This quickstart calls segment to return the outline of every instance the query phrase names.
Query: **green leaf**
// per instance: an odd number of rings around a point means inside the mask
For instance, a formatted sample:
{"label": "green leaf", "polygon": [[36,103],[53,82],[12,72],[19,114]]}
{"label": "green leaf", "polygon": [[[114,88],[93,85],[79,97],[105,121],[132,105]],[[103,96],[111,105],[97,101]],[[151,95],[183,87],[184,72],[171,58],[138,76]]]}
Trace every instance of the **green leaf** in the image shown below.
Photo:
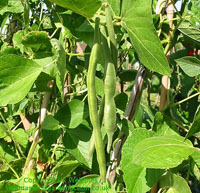
{"label": "green leaf", "polygon": [[127,1],[123,1],[122,8],[122,23],[123,27],[127,30],[131,40],[139,56],[140,61],[144,65],[149,69],[159,73],[162,74],[170,76],[170,69],[167,61],[161,44],[153,24],[153,22],[151,10],[151,0],[133,0],[135,1],[129,0],[125,0]]}
{"label": "green leaf", "polygon": [[61,131],[60,132],[60,127],[59,122],[51,115],[47,115],[49,116],[46,116],[41,126],[41,130],[44,142],[45,149],[46,148],[50,148],[52,144],[56,142],[56,141],[60,135]]}
{"label": "green leaf", "polygon": [[155,116],[153,125],[152,130],[155,131],[156,131],[156,135],[161,136],[178,135],[178,131],[176,125],[172,122],[170,118],[160,112],[157,112]]}
{"label": "green leaf", "polygon": [[200,17],[200,11],[199,13],[200,7],[200,2],[197,0],[191,0],[189,1],[188,10],[190,10],[189,13],[190,14],[194,16],[195,17],[191,17],[190,20],[194,22],[194,24],[199,25]]}
{"label": "green leaf", "polygon": [[100,178],[99,176],[95,174],[90,174],[92,175],[88,175],[83,177],[79,179],[75,185],[77,187],[86,187],[91,188],[94,183],[98,183]]}
{"label": "green leaf", "polygon": [[63,47],[57,39],[53,39],[52,38],[51,43],[53,47],[53,53],[55,54],[56,58],[56,62],[55,62],[57,66],[56,80],[56,84],[61,94],[62,102],[64,102],[64,84],[66,69],[66,56],[65,51]]}
{"label": "green leaf", "polygon": [[95,77],[96,90],[96,94],[102,97],[103,99],[104,93],[104,84],[103,80],[97,77]]}
{"label": "green leaf", "polygon": [[36,59],[34,59],[35,62],[44,68],[43,71],[45,73],[49,75],[53,78],[57,77],[56,76],[56,74],[58,70],[56,64],[56,56],[50,56],[48,57]]}
{"label": "green leaf", "polygon": [[10,162],[16,159],[17,159],[17,158],[16,154],[11,146],[6,142],[2,139],[0,139],[0,160],[4,160],[9,163]]}
{"label": "green leaf", "polygon": [[92,163],[92,159],[88,162],[89,141],[91,136],[91,131],[86,125],[82,124],[77,127],[78,128],[72,129],[67,129],[63,139],[63,143],[69,153],[74,156],[77,160],[84,164],[88,167],[91,168]]}
{"label": "green leaf", "polygon": [[48,36],[48,33],[43,31],[33,31],[26,34],[27,35],[22,38],[22,44],[26,47],[31,48],[33,52],[41,52],[50,51],[51,49],[51,45],[50,40]]}
{"label": "green leaf", "polygon": [[131,82],[131,81],[135,80],[137,73],[137,71],[135,70],[124,70],[120,72],[119,73],[118,75],[121,80],[122,81],[127,82]]}
{"label": "green leaf", "polygon": [[10,55],[5,55],[1,57],[0,58],[0,106],[4,106],[8,104],[13,104],[17,103],[23,99],[27,94],[31,88],[34,82],[42,70],[41,66],[40,66],[31,60],[24,58],[20,56],[9,54]]}
{"label": "green leaf", "polygon": [[88,117],[88,109],[83,102],[76,99],[75,100],[71,100],[70,102],[66,104],[56,113],[55,118],[56,119],[62,124],[68,128],[75,128],[82,123],[83,119]]}
{"label": "green leaf", "polygon": [[194,77],[200,74],[200,60],[198,58],[189,56],[185,56],[187,57],[183,57],[179,59],[175,60],[180,66],[185,73],[186,74],[191,77]]}
{"label": "green leaf", "polygon": [[145,139],[153,136],[153,132],[147,131],[149,130],[138,128],[140,129],[137,129],[133,130],[131,134],[126,141],[123,147],[122,154],[122,163],[121,161],[122,170],[124,174],[124,179],[128,192],[129,193],[146,193],[157,181],[163,173],[163,171],[161,170],[151,169],[147,169],[141,166],[134,164],[132,160],[133,156],[132,150],[136,144]]}
{"label": "green leaf", "polygon": [[186,139],[190,137],[194,134],[200,131],[200,105],[197,109],[196,113],[195,114],[193,122],[189,130],[189,131],[186,136]]}
{"label": "green leaf", "polygon": [[182,161],[187,159],[189,155],[198,150],[192,146],[192,143],[188,140],[184,141],[184,138],[179,136],[160,136],[158,137],[154,137],[148,138],[143,140],[137,144],[136,145],[132,151],[132,162],[138,165],[149,168],[162,168],[160,169],[172,168],[178,166]]}
{"label": "green leaf", "polygon": [[[4,8],[0,10],[0,15],[2,15],[7,12],[14,13],[22,13],[24,10],[24,8],[21,2],[21,0],[8,0],[8,5],[4,7]],[[6,0],[2,0],[4,1]]]}
{"label": "green leaf", "polygon": [[2,123],[0,123],[0,138],[4,138],[4,137],[8,136],[7,130],[6,126]]}
{"label": "green leaf", "polygon": [[53,78],[49,75],[45,73],[42,72],[38,77],[35,83],[36,85],[37,90],[41,92],[46,92],[51,90],[48,86],[49,81],[53,80]]}
{"label": "green leaf", "polygon": [[4,7],[8,5],[8,0],[1,0],[0,3],[0,10]]}
{"label": "green leaf", "polygon": [[123,92],[115,96],[114,100],[115,100],[116,107],[124,112],[125,112],[126,107],[127,105],[128,99],[128,95],[125,93]]}
{"label": "green leaf", "polygon": [[169,174],[164,175],[161,179],[159,184],[161,188],[169,190],[168,191],[168,192],[177,193],[191,193],[191,191],[187,183],[183,177],[182,179],[182,177],[172,173],[167,173]]}
{"label": "green leaf", "polygon": [[62,160],[62,162],[59,162],[53,169],[51,175],[51,177],[54,177],[56,179],[63,179],[70,175],[80,164],[77,160]]}
{"label": "green leaf", "polygon": [[119,16],[120,15],[121,7],[121,1],[119,0],[107,0],[110,5],[111,9],[114,14],[114,15]]}
{"label": "green leaf", "polygon": [[28,135],[25,131],[24,129],[20,128],[18,129],[13,132],[13,136],[17,143],[20,143],[18,144],[22,145],[22,147],[26,148],[27,144],[28,144],[28,140],[29,136]]}
{"label": "green leaf", "polygon": [[86,1],[80,0],[62,0],[49,0],[52,2],[57,4],[58,5],[67,9],[69,9],[85,17],[89,18],[93,17],[93,16],[100,7],[101,6],[101,2],[98,0],[84,0]]}
{"label": "green leaf", "polygon": [[13,43],[14,47],[21,48],[22,44],[22,40],[24,33],[23,31],[17,31],[13,36]]}
{"label": "green leaf", "polygon": [[200,29],[189,22],[189,21],[186,20],[182,22],[178,29],[179,31],[188,37],[198,42],[199,44],[200,42]]}

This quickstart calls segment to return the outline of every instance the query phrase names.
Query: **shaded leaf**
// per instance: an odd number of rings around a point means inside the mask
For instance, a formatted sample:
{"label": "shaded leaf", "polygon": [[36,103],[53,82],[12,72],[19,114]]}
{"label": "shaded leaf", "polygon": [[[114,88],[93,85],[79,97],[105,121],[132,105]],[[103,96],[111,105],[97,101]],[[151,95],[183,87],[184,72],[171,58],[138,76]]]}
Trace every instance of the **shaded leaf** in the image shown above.
{"label": "shaded leaf", "polygon": [[52,144],[56,142],[56,141],[60,135],[61,131],[60,132],[60,127],[59,122],[51,115],[47,115],[49,116],[46,116],[41,126],[41,130],[44,142],[45,149],[46,148],[50,148]]}
{"label": "shaded leaf", "polygon": [[154,131],[156,131],[156,135],[162,136],[177,135],[178,135],[178,130],[176,126],[171,120],[170,118],[160,112],[157,112],[154,118],[154,121],[152,129]]}
{"label": "shaded leaf", "polygon": [[54,177],[56,179],[63,179],[69,176],[80,164],[77,160],[62,160],[62,162],[59,162],[53,169],[51,175],[51,177]]}
{"label": "shaded leaf", "polygon": [[186,139],[190,137],[194,134],[200,131],[200,105],[197,109],[196,113],[195,114],[193,122],[189,130],[189,131],[186,136]]}
{"label": "shaded leaf", "polygon": [[8,0],[1,0],[0,3],[0,10],[4,7],[8,5]]}
{"label": "shaded leaf", "polygon": [[137,73],[137,71],[135,70],[125,70],[121,71],[118,75],[121,80],[122,81],[126,82],[130,82],[134,80],[135,80]]}
{"label": "shaded leaf", "polygon": [[121,93],[115,96],[114,100],[115,100],[116,107],[121,110],[124,111],[125,111],[128,100],[128,95],[127,94],[123,92],[124,93]]}
{"label": "shaded leaf", "polygon": [[77,127],[78,128],[72,129],[67,129],[63,139],[63,143],[66,148],[70,154],[74,156],[77,160],[84,164],[88,167],[91,167],[92,161],[91,159],[88,163],[88,160],[89,142],[91,135],[91,131],[86,125],[82,124]]}
{"label": "shaded leaf", "polygon": [[88,117],[88,109],[83,102],[76,99],[71,101],[65,105],[56,113],[55,118],[56,119],[62,124],[66,126],[68,128],[75,128],[82,123],[83,119]]}
{"label": "shaded leaf", "polygon": [[5,140],[0,139],[0,160],[6,160],[7,163],[8,161],[8,163],[12,161],[17,159],[17,157],[14,151],[10,145],[7,145],[9,144],[4,141]]}

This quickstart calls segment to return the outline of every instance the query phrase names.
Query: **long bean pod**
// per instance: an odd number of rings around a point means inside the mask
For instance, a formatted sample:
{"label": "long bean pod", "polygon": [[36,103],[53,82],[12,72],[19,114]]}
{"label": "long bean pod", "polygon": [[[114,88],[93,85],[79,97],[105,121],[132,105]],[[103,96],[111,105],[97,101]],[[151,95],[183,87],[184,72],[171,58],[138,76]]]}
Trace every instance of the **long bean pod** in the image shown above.
{"label": "long bean pod", "polygon": [[116,107],[114,99],[116,84],[116,76],[115,67],[113,63],[108,63],[107,66],[105,80],[104,86],[105,94],[105,98],[104,117],[104,125],[107,136],[108,137],[107,152],[109,152],[112,144],[112,139],[114,134],[116,123]]}
{"label": "long bean pod", "polygon": [[95,31],[94,40],[95,42],[92,49],[89,62],[88,74],[87,78],[88,94],[88,99],[89,109],[90,119],[93,127],[94,133],[95,142],[95,146],[97,154],[97,160],[99,165],[100,173],[100,174],[102,181],[105,181],[106,173],[106,162],[105,157],[104,146],[102,138],[100,123],[97,108],[97,104],[96,93],[95,82],[96,68],[98,60],[98,57],[102,54],[100,53],[101,49],[100,39],[99,22],[99,18],[96,19]]}

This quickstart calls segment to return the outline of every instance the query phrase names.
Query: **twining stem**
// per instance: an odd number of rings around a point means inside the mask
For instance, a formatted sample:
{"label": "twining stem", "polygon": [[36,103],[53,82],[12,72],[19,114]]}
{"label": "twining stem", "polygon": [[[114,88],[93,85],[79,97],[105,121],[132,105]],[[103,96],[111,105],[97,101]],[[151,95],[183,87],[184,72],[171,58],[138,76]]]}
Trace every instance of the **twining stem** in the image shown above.
{"label": "twining stem", "polygon": [[[129,120],[132,120],[134,117],[137,110],[138,105],[140,102],[140,98],[142,93],[142,89],[144,82],[144,81],[146,74],[147,71],[145,67],[141,66],[138,71],[134,84],[129,101],[127,109],[125,114],[125,118]],[[115,145],[114,150],[111,156],[111,160],[112,164],[108,167],[106,176],[110,181],[113,185],[114,184],[116,173],[115,167],[119,164],[121,155],[122,144],[123,145],[126,139],[126,135],[124,133],[120,132],[118,138],[119,138]]]}
{"label": "twining stem", "polygon": [[[167,98],[167,94],[169,87],[169,77],[167,76],[163,76],[162,79],[161,95],[160,104],[160,110],[163,110],[166,104]],[[174,14],[174,7],[173,3],[169,0],[168,3],[167,12],[167,16],[168,20],[171,20],[171,22],[169,24],[170,29],[168,34],[170,38],[172,34],[173,23],[172,18],[173,20]],[[171,50],[166,50],[166,56],[169,64],[170,60]],[[170,48],[170,41],[168,44]]]}
{"label": "twining stem", "polygon": [[[47,91],[49,92],[46,92],[43,98],[42,104],[40,112],[40,118],[39,116],[38,121],[36,129],[35,129],[33,141],[29,151],[28,154],[24,167],[23,172],[22,174],[24,175],[25,174],[28,167],[29,163],[32,159],[33,154],[35,150],[40,138],[40,134],[41,124],[44,120],[46,116],[49,100],[51,95],[51,91]],[[49,81],[48,86],[51,90],[53,86],[53,81]]]}
{"label": "twining stem", "polygon": [[[165,49],[165,53],[168,61],[168,63],[170,63],[171,49],[171,41],[174,35],[172,30],[173,28],[173,23],[172,19],[174,18],[174,6],[171,0],[168,1],[168,6],[166,10],[167,12],[167,17],[169,21],[170,19],[169,26],[169,30],[168,34],[170,39],[168,40],[170,40]],[[162,75],[162,85],[161,90],[160,107],[160,111],[162,111],[165,107],[167,103],[167,96],[170,85],[170,82],[169,77],[164,75],[163,77]],[[151,192],[152,193],[156,193],[158,188],[158,183],[157,183],[152,187]]]}

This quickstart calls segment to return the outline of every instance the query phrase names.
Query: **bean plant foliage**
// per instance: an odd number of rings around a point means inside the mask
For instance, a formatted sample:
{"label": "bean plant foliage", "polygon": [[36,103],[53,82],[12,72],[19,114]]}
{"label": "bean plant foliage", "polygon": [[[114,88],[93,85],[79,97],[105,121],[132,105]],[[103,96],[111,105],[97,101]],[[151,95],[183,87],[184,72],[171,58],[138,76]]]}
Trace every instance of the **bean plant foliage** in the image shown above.
{"label": "bean plant foliage", "polygon": [[200,1],[193,0],[92,0],[0,0],[0,192],[5,193],[19,192],[30,193],[62,192],[111,193],[119,192],[136,193],[158,192],[167,193],[200,193],[200,83]]}

